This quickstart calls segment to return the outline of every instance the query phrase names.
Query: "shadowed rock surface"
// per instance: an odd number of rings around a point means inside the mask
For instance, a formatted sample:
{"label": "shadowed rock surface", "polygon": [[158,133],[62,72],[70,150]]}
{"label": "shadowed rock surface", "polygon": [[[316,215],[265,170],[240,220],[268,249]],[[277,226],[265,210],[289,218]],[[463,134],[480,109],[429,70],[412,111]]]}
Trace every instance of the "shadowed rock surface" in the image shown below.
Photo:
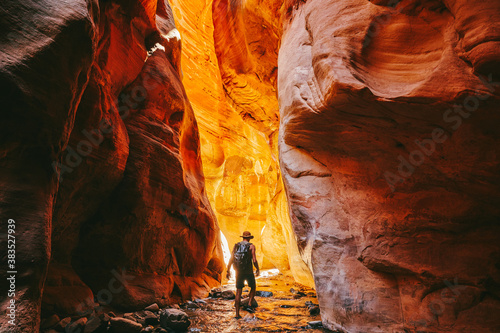
{"label": "shadowed rock surface", "polygon": [[499,319],[490,314],[499,312],[498,287],[500,282],[499,261],[500,171],[497,151],[500,137],[495,127],[499,120],[500,93],[496,76],[500,63],[497,41],[500,37],[500,2],[432,1],[371,2],[363,0],[297,2],[289,5],[279,56],[278,90],[281,116],[280,135],[280,161],[290,206],[291,217],[301,250],[312,258],[312,266],[323,322],[327,327],[352,332],[424,331],[428,332],[497,332],[500,327]]}
{"label": "shadowed rock surface", "polygon": [[[125,309],[137,309],[155,302],[162,305],[205,293],[218,283],[223,266],[218,227],[204,190],[204,179],[201,165],[197,124],[180,79],[180,40],[170,35],[176,30],[169,5],[164,1],[112,1],[26,2],[6,1],[0,10],[2,38],[0,81],[2,97],[0,163],[0,209],[3,231],[9,218],[16,220],[17,252],[17,332],[37,332],[43,291],[43,309],[46,313],[57,312],[62,316],[79,314],[94,306],[94,295],[98,302]],[[0,331],[7,328],[5,311],[8,300],[3,298]],[[2,287],[6,280],[7,256],[2,256]],[[50,259],[50,267],[46,290],[44,284]],[[2,248],[8,246],[2,236]]]}

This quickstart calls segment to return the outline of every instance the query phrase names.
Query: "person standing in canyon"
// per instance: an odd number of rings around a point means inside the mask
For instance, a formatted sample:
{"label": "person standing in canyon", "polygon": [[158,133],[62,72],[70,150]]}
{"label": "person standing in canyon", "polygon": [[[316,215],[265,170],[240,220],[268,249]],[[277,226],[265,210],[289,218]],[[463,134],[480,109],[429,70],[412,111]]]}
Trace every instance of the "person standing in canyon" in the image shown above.
{"label": "person standing in canyon", "polygon": [[[241,318],[239,311],[240,311],[240,302],[243,288],[246,281],[251,290],[249,294],[248,305],[244,309],[250,312],[254,312],[252,305],[256,291],[256,285],[255,276],[259,276],[260,272],[256,256],[256,249],[254,244],[250,243],[250,240],[254,238],[249,231],[245,231],[241,237],[244,239],[240,242],[235,244],[227,268],[227,278],[229,279],[231,275],[230,271],[233,264],[236,274],[236,295],[235,302],[236,314],[235,318]],[[254,275],[252,262],[256,269],[255,275]]]}

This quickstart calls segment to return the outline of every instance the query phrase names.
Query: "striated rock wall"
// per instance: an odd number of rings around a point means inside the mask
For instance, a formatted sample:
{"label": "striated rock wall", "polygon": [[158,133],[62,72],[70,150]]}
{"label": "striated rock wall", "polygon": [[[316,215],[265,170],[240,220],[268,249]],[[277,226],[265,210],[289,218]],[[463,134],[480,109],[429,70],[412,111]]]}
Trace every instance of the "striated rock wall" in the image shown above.
{"label": "striated rock wall", "polygon": [[498,76],[500,61],[500,3],[496,1],[382,1],[346,0],[342,1],[299,1],[287,3],[284,31],[279,54],[278,87],[280,110],[280,161],[291,212],[291,218],[301,251],[310,255],[323,322],[328,328],[351,332],[493,332],[500,330],[500,321],[491,314],[499,312],[500,254],[499,236],[500,160],[497,153],[500,137],[495,127],[499,120],[500,94]]}
{"label": "striated rock wall", "polygon": [[297,281],[309,285],[313,284],[309,269],[300,256],[290,222],[277,156],[277,137],[279,121],[276,93],[277,57],[279,36],[281,32],[280,11],[281,1],[265,4],[252,1],[181,1],[173,0],[172,6],[183,42],[183,55],[182,59],[183,81],[200,127],[203,166],[206,179],[207,193],[222,231],[227,239],[230,247],[242,238],[238,238],[244,230],[250,230],[256,237],[253,241],[257,246],[258,260],[263,268],[276,267],[283,271],[291,270]]}
{"label": "striated rock wall", "polygon": [[[44,282],[51,251],[51,236],[53,214],[58,185],[57,178],[50,164],[60,157],[68,141],[80,100],[87,84],[97,45],[98,6],[96,2],[74,1],[70,7],[59,6],[57,1],[4,1],[0,13],[2,32],[0,59],[1,128],[0,165],[0,207],[2,232],[6,231],[8,218],[15,221],[16,251],[15,268],[19,273],[16,280],[16,315],[18,332],[38,332],[38,319]],[[7,252],[2,250],[1,283],[2,289],[0,329],[7,330],[7,306],[9,301],[7,297]],[[2,237],[0,241],[3,250],[7,248],[7,237]],[[72,56],[67,58],[68,50],[72,50]]]}
{"label": "striated rock wall", "polygon": [[[73,316],[94,307],[94,296],[102,304],[131,310],[156,302],[161,305],[184,298],[199,296],[220,281],[223,265],[218,226],[205,193],[197,124],[180,79],[180,42],[169,5],[164,1],[89,1],[72,1],[64,5],[54,1],[28,2],[7,1],[0,11],[0,23],[2,27],[0,83],[1,88],[0,209],[3,231],[9,218],[15,220],[17,241],[16,328],[18,332],[38,332],[40,310]],[[9,300],[1,298],[0,330],[7,329],[6,305]],[[0,273],[3,287],[6,280],[6,258],[4,254]],[[1,246],[8,246],[2,237]]]}

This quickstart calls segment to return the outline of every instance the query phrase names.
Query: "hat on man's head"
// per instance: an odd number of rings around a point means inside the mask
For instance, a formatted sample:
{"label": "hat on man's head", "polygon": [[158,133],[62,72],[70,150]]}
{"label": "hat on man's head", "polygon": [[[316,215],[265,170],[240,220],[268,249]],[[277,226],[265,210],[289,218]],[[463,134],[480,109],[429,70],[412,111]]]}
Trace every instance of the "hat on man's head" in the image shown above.
{"label": "hat on man's head", "polygon": [[244,231],[242,236],[239,237],[245,238],[252,239],[254,238],[249,231]]}

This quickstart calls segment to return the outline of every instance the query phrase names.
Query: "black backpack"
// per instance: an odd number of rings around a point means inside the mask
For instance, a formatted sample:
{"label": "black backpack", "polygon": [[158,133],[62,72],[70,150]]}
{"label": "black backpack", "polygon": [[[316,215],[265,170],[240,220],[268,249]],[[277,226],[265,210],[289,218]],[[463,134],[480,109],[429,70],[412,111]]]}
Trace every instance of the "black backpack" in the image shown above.
{"label": "black backpack", "polygon": [[234,258],[233,264],[234,264],[235,269],[241,271],[250,269],[251,271],[252,269],[252,257],[250,249],[251,243],[247,242],[241,242],[236,244],[233,256]]}

